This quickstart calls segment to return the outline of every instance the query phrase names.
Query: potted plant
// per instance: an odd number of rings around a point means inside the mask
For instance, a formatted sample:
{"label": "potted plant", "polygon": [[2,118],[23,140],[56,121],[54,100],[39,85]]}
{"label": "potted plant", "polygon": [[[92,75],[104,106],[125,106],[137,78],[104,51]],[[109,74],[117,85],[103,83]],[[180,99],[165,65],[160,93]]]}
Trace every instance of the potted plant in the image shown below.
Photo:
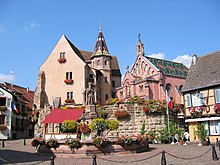
{"label": "potted plant", "polygon": [[93,119],[89,124],[89,127],[92,131],[97,130],[97,136],[101,136],[101,134],[107,127],[107,123],[105,119],[101,118],[97,118]]}
{"label": "potted plant", "polygon": [[64,120],[62,124],[62,129],[64,133],[75,133],[77,129],[78,125],[78,123],[76,121],[72,120]]}
{"label": "potted plant", "polygon": [[99,136],[98,136],[94,138],[92,142],[97,148],[104,147],[105,143],[107,142],[106,139],[103,138]]}
{"label": "potted plant", "polygon": [[49,148],[54,148],[55,149],[59,147],[59,144],[57,140],[53,138],[49,139],[46,141],[46,146]]}
{"label": "potted plant", "polygon": [[197,129],[196,133],[199,139],[199,146],[203,145],[207,145],[207,144],[206,140],[208,131],[206,130],[205,125],[206,124],[200,123],[197,125]]}
{"label": "potted plant", "polygon": [[68,145],[68,146],[71,150],[78,149],[82,147],[82,145],[79,139],[68,138],[67,140],[66,138],[65,144]]}

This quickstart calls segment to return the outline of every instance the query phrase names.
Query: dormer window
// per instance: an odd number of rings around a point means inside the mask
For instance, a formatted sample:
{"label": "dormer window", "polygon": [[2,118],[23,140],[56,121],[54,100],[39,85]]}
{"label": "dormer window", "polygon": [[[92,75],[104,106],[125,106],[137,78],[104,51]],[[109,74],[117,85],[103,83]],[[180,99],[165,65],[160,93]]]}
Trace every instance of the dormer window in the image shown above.
{"label": "dormer window", "polygon": [[107,65],[108,64],[108,60],[105,60],[104,64]]}

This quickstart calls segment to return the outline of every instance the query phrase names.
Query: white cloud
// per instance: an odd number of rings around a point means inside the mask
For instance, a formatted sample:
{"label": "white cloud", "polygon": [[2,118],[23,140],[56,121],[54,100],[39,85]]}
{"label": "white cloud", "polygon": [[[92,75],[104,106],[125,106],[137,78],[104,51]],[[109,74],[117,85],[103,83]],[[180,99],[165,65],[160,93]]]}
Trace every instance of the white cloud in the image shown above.
{"label": "white cloud", "polygon": [[14,82],[16,78],[13,71],[10,71],[10,74],[6,75],[8,74],[1,74],[0,72],[0,82]]}
{"label": "white cloud", "polygon": [[41,25],[39,23],[33,22],[29,22],[31,23],[26,23],[24,27],[25,31],[26,30],[32,29],[41,28]]}
{"label": "white cloud", "polygon": [[175,62],[183,63],[183,64],[189,68],[191,64],[192,60],[192,57],[188,55],[180,55],[174,59],[172,60]]}
{"label": "white cloud", "polygon": [[157,58],[160,59],[164,59],[165,58],[165,54],[163,53],[154,53],[150,55],[146,55],[149,57]]}

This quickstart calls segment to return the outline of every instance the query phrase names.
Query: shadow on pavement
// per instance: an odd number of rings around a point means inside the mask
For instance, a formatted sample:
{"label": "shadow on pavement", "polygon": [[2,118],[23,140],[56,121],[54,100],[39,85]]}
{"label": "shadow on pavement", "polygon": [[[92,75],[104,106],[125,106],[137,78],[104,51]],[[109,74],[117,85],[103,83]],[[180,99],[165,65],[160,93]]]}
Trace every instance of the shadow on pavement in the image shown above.
{"label": "shadow on pavement", "polygon": [[7,149],[3,150],[0,150],[0,164],[9,164],[22,163],[26,164],[30,163],[32,164],[41,162],[50,161],[52,156],[54,159],[55,157],[56,156],[52,153],[43,153],[45,154],[39,153],[33,153],[21,151],[18,151]]}

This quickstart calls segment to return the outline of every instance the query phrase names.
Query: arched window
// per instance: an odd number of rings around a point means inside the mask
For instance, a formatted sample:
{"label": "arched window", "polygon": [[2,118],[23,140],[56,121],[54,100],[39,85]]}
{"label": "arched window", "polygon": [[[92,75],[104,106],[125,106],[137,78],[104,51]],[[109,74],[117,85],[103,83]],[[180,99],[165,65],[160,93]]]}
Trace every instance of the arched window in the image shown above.
{"label": "arched window", "polygon": [[126,84],[126,96],[130,96],[130,85],[128,81]]}
{"label": "arched window", "polygon": [[97,66],[101,65],[100,64],[100,60],[97,61]]}
{"label": "arched window", "polygon": [[183,85],[180,85],[179,88],[180,93],[183,87]]}
{"label": "arched window", "polygon": [[144,72],[147,72],[147,63],[144,67]]}
{"label": "arched window", "polygon": [[145,70],[144,66],[144,62],[142,62],[141,66],[141,70],[142,74],[141,72],[142,76],[144,73],[144,68]]}
{"label": "arched window", "polygon": [[91,73],[89,76],[89,82],[94,82],[93,75]]}
{"label": "arched window", "polygon": [[105,97],[105,101],[109,100],[108,99],[108,94],[106,94]]}
{"label": "arched window", "polygon": [[136,67],[136,73],[138,76],[139,72],[139,66],[137,62]]}
{"label": "arched window", "polygon": [[107,65],[108,64],[108,60],[105,60],[104,64]]}
{"label": "arched window", "polygon": [[169,83],[167,83],[165,89],[166,87],[167,92],[170,93],[172,89],[171,88],[171,84]]}

